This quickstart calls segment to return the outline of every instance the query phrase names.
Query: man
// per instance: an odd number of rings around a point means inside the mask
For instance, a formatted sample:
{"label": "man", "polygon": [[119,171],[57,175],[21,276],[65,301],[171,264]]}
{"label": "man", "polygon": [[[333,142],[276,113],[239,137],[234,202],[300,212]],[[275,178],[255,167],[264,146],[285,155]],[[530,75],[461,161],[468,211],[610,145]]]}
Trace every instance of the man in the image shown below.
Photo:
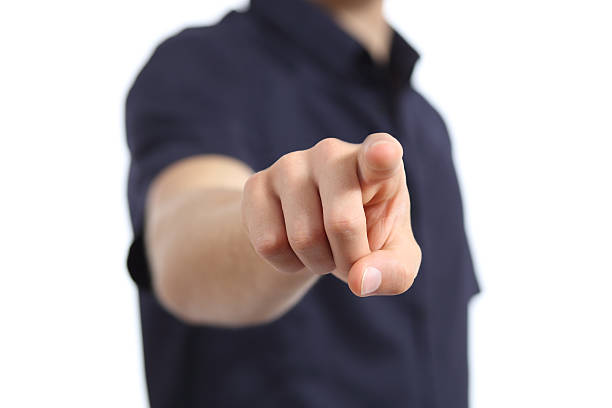
{"label": "man", "polygon": [[252,0],[248,11],[231,13],[215,26],[185,30],[159,46],[134,83],[127,100],[127,135],[132,157],[129,181],[129,200],[135,236],[128,260],[129,270],[139,287],[148,392],[152,407],[254,406],[307,407],[404,406],[411,407],[463,407],[467,406],[466,303],[477,290],[462,221],[462,209],[447,132],[439,115],[409,84],[418,54],[384,22],[381,0]]}

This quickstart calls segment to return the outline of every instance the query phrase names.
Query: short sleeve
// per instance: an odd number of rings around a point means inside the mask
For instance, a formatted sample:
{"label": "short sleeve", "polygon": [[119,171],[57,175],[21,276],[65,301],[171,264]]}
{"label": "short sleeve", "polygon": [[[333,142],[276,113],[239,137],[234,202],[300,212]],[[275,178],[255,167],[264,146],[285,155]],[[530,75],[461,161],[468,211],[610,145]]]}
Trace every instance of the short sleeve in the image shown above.
{"label": "short sleeve", "polygon": [[151,284],[148,263],[143,240],[145,202],[150,183],[164,168],[181,159],[200,154],[222,154],[246,161],[246,154],[239,110],[235,102],[239,97],[240,87],[228,66],[228,57],[211,41],[207,41],[206,33],[193,29],[184,31],[162,43],[155,51],[138,76],[128,94],[125,113],[127,142],[130,154],[130,166],[128,180],[128,201],[134,237],[128,255],[128,271],[140,288],[149,289]]}

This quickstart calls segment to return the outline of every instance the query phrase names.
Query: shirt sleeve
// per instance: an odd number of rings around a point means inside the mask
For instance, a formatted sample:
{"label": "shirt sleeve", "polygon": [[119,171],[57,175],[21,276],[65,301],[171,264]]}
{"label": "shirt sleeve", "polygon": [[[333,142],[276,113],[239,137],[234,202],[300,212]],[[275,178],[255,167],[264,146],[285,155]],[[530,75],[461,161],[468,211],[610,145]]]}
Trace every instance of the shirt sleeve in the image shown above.
{"label": "shirt sleeve", "polygon": [[228,67],[227,56],[213,44],[207,45],[206,36],[191,30],[186,30],[164,42],[157,48],[136,79],[128,94],[125,113],[127,141],[130,154],[130,166],[128,180],[128,200],[133,233],[133,239],[128,256],[127,265],[131,276],[140,288],[149,290],[151,283],[148,262],[143,243],[145,202],[148,189],[152,181],[164,168],[181,159],[200,154],[221,154],[247,161],[239,112],[235,103],[240,86],[232,76],[233,69]]}

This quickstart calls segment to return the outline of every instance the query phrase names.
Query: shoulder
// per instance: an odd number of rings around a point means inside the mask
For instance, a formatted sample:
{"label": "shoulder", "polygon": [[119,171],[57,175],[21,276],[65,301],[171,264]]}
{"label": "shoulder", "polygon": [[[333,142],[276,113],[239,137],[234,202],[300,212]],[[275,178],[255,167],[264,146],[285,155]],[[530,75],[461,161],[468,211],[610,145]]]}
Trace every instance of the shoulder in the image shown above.
{"label": "shoulder", "polygon": [[136,93],[163,92],[181,90],[194,92],[203,88],[209,89],[236,82],[243,76],[241,70],[248,62],[253,49],[253,44],[256,40],[257,28],[250,18],[242,13],[231,12],[215,25],[186,28],[164,40],[156,46],[152,54],[139,73],[134,82],[128,98]]}
{"label": "shoulder", "polygon": [[188,27],[171,36],[158,45],[153,56],[168,57],[179,57],[179,62],[187,61],[204,63],[214,61],[220,63],[235,63],[243,52],[250,50],[257,28],[251,19],[243,13],[231,12],[215,25],[196,27]]}

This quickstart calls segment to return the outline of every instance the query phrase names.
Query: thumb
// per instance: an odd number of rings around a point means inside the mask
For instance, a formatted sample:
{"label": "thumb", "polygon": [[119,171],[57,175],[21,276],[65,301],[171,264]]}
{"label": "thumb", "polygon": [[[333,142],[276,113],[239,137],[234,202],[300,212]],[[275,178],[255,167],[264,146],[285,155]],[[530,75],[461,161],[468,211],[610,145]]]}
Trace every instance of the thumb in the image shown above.
{"label": "thumb", "polygon": [[421,252],[419,247],[416,243],[408,250],[383,249],[375,251],[363,257],[353,265],[349,271],[348,278],[349,287],[354,294],[361,297],[376,295],[397,295],[405,292],[411,287],[417,275],[421,260]]}
{"label": "thumb", "polygon": [[368,203],[377,195],[381,195],[387,196],[386,192],[393,190],[389,187],[397,187],[397,181],[396,177],[403,171],[402,161],[403,151],[401,144],[394,138],[390,135],[385,133],[376,133],[368,136],[361,145],[359,150],[357,159],[358,165],[358,172],[364,204]]}

